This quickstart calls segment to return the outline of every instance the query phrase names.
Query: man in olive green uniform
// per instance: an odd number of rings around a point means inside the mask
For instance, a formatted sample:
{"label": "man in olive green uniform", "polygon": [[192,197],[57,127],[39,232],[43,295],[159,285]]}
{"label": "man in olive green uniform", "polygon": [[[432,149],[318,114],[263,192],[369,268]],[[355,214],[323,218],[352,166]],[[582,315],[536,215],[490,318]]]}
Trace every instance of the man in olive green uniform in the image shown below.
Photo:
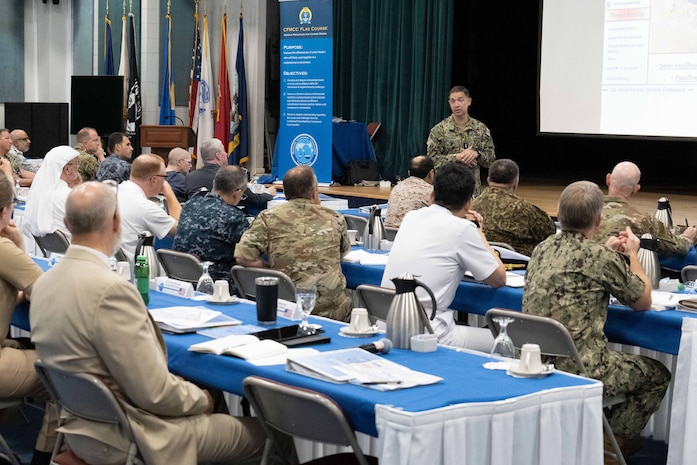
{"label": "man in olive green uniform", "polygon": [[480,167],[488,168],[496,158],[494,144],[489,129],[481,122],[469,116],[468,109],[472,102],[468,88],[461,86],[454,86],[449,93],[449,103],[452,114],[433,127],[430,132],[427,142],[427,156],[433,159],[435,170],[447,163],[456,162],[464,164],[473,174],[475,181],[475,197],[481,192]]}
{"label": "man in olive green uniform", "polygon": [[504,242],[514,247],[517,252],[530,256],[535,246],[544,239],[556,232],[555,224],[548,214],[538,207],[515,195],[519,181],[519,167],[513,160],[507,159],[494,160],[490,167],[487,180],[488,186],[473,203],[472,209],[482,215],[484,219],[483,232],[489,241]]}
{"label": "man in olive green uniform", "polygon": [[340,264],[341,259],[350,249],[346,221],[341,214],[320,205],[317,181],[312,168],[305,166],[296,166],[286,173],[282,182],[287,203],[262,211],[243,235],[234,252],[237,263],[244,266],[267,267],[284,272],[292,279],[296,286],[314,284],[317,288],[317,300],[313,314],[348,322],[352,305]]}
{"label": "man in olive green uniform", "polygon": [[80,130],[76,136],[78,144],[74,147],[79,153],[79,159],[80,163],[79,170],[83,182],[92,181],[96,179],[96,173],[100,163],[104,160],[105,156],[100,137],[94,128],[86,127]]}
{"label": "man in olive green uniform", "polygon": [[629,226],[637,237],[649,232],[658,242],[658,255],[662,257],[686,255],[697,236],[697,228],[689,227],[681,234],[677,235],[672,233],[665,225],[651,214],[643,213],[629,203],[628,199],[640,190],[640,170],[634,163],[626,161],[616,165],[611,173],[606,174],[606,183],[608,187],[608,195],[604,197],[603,221],[596,237],[597,241],[602,242],[606,240],[608,236],[615,235]]}
{"label": "man in olive green uniform", "polygon": [[[643,356],[627,354],[609,350],[603,329],[605,325],[610,294],[636,311],[647,310],[651,304],[651,282],[642,269],[638,258],[639,240],[629,228],[607,239],[604,245],[591,240],[597,232],[602,220],[603,194],[595,183],[581,181],[569,185],[560,196],[558,212],[562,232],[543,241],[534,250],[527,270],[522,311],[554,318],[564,324],[572,336],[589,376],[603,382],[605,395],[625,394],[627,400],[611,409],[608,419],[624,455],[628,456],[640,448],[639,434],[651,416],[658,408],[670,381],[670,373],[660,362]],[[575,372],[575,365],[570,359],[559,359],[554,362],[562,370]]]}

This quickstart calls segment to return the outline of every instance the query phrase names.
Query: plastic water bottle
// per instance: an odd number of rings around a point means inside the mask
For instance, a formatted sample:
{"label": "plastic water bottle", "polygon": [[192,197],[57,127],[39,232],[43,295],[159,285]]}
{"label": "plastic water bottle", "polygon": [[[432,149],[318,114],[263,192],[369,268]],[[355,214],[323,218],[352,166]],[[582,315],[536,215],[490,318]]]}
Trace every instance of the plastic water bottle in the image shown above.
{"label": "plastic water bottle", "polygon": [[150,278],[149,274],[150,272],[147,257],[143,255],[139,255],[136,260],[134,273],[136,280],[136,286],[146,306],[149,304],[149,290]]}

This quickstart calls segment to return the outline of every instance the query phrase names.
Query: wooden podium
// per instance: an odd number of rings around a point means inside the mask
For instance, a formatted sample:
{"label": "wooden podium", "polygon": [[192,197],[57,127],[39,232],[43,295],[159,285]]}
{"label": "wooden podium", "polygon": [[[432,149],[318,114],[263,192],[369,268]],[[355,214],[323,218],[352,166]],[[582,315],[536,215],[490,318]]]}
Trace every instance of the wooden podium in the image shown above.
{"label": "wooden podium", "polygon": [[168,154],[172,148],[179,147],[188,150],[188,147],[193,147],[196,143],[196,137],[192,129],[186,126],[158,125],[141,125],[141,147],[151,147],[151,152],[162,157],[167,165]]}

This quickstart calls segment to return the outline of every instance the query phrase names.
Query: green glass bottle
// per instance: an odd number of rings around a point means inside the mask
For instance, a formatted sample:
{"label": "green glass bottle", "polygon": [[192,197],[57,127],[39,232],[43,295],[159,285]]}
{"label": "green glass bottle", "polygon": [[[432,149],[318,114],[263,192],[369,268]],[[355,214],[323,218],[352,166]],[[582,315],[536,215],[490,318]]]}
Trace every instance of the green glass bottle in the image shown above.
{"label": "green glass bottle", "polygon": [[149,265],[147,261],[147,257],[143,255],[139,255],[136,260],[134,275],[135,275],[136,283],[137,288],[146,306],[149,304],[149,292],[150,276]]}

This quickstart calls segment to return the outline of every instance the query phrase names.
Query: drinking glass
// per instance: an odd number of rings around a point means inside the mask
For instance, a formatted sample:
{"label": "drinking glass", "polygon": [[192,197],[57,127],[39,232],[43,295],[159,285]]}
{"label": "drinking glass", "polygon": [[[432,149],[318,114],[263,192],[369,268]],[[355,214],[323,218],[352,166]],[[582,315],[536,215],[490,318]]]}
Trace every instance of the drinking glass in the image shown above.
{"label": "drinking glass", "polygon": [[297,304],[300,308],[302,318],[302,322],[298,329],[298,335],[311,335],[315,333],[317,328],[313,325],[308,324],[308,318],[315,306],[317,294],[316,286],[312,285],[308,285],[304,286],[296,286],[296,290],[295,295]]}
{"label": "drinking glass", "polygon": [[196,290],[201,293],[212,295],[214,294],[214,282],[212,278],[209,273],[209,266],[213,263],[209,261],[202,262],[203,269],[203,273],[199,279],[198,284],[197,282]]}
{"label": "drinking glass", "polygon": [[494,342],[490,355],[491,361],[497,361],[503,359],[515,359],[515,348],[512,341],[507,333],[507,328],[508,324],[514,321],[512,318],[502,317],[497,317],[492,320],[499,325],[500,331]]}

